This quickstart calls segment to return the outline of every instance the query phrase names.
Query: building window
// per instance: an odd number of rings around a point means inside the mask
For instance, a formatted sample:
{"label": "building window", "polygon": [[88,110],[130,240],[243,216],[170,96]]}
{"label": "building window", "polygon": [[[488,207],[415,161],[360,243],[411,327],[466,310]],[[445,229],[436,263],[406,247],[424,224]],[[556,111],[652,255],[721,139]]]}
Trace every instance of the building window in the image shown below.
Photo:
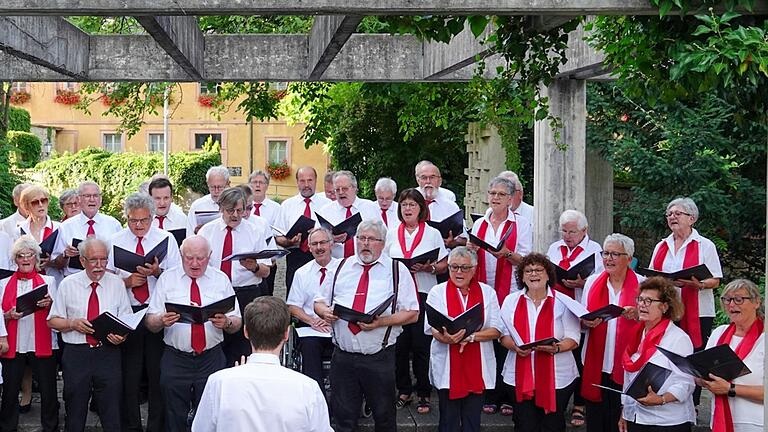
{"label": "building window", "polygon": [[114,153],[118,153],[122,151],[122,135],[115,133],[104,133],[102,136],[102,145],[105,150]]}
{"label": "building window", "polygon": [[288,141],[284,139],[271,139],[267,141],[268,153],[268,163],[280,163],[288,160]]}
{"label": "building window", "polygon": [[287,90],[288,84],[288,82],[269,82],[268,86],[269,90],[276,91],[283,91]]}
{"label": "building window", "polygon": [[221,147],[222,143],[222,133],[195,133],[194,136],[195,146],[194,144],[194,149],[199,150],[203,149],[204,145],[208,142],[209,138],[212,144],[218,142]]}
{"label": "building window", "polygon": [[61,82],[57,84],[59,85],[59,90],[64,90],[73,92],[78,91],[78,83],[74,82]]}
{"label": "building window", "polygon": [[221,86],[221,83],[211,83],[201,82],[199,88],[199,95],[217,95]]}
{"label": "building window", "polygon": [[29,93],[29,83],[25,82],[13,82],[12,91],[13,92],[18,93],[22,92]]}
{"label": "building window", "polygon": [[148,136],[148,150],[151,152],[163,152],[164,148],[164,134],[160,133],[149,133]]}

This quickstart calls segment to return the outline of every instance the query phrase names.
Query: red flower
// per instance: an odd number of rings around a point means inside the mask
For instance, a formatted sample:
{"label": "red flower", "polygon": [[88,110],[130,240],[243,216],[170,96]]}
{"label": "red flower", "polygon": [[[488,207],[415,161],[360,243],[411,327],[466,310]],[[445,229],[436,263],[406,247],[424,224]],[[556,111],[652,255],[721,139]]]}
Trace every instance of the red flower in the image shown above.
{"label": "red flower", "polygon": [[278,163],[274,162],[268,164],[266,168],[271,178],[278,180],[287,179],[290,175],[291,171],[289,166],[286,160],[282,160],[284,161]]}
{"label": "red flower", "polygon": [[80,99],[80,95],[76,92],[68,90],[57,90],[55,100],[56,103],[67,105],[73,105],[79,103]]}
{"label": "red flower", "polygon": [[630,118],[628,114],[625,113],[620,116],[620,121],[623,122],[627,122]]}
{"label": "red flower", "polygon": [[11,93],[10,101],[13,105],[14,104],[18,105],[23,104],[29,101],[31,97],[31,96],[28,92],[24,91],[15,91]]}
{"label": "red flower", "polygon": [[205,107],[212,108],[216,103],[216,97],[213,95],[201,95],[198,97],[198,101],[200,105]]}

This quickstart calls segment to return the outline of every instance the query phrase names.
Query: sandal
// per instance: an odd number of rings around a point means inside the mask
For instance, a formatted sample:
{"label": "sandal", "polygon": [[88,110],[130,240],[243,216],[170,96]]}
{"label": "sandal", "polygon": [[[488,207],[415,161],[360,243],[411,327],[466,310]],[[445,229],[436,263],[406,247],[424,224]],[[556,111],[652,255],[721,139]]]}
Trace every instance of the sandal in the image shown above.
{"label": "sandal", "polygon": [[513,408],[511,405],[507,404],[502,404],[500,408],[500,414],[503,416],[512,416],[513,414]]}
{"label": "sandal", "polygon": [[494,404],[485,404],[483,407],[483,413],[490,415],[496,414],[498,411],[498,406]]}
{"label": "sandal", "polygon": [[431,409],[431,404],[428,398],[420,397],[417,404],[417,413],[422,414],[426,414],[430,413]]}
{"label": "sandal", "polygon": [[396,403],[395,405],[398,410],[403,408],[408,405],[410,405],[413,400],[411,396],[409,395],[400,395],[397,399]]}
{"label": "sandal", "polygon": [[585,419],[584,410],[581,408],[574,407],[571,412],[571,418],[570,422],[571,426],[576,427],[581,427],[585,425]]}

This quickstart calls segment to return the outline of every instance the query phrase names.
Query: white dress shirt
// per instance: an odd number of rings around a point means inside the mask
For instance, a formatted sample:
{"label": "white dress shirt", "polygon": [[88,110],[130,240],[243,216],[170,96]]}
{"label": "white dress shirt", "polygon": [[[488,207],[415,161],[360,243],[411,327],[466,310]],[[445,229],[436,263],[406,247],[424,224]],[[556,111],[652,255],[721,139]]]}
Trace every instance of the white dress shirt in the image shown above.
{"label": "white dress shirt", "polygon": [[[38,233],[33,233],[31,232],[29,219],[25,219],[19,224],[14,237],[13,236],[13,241],[17,240],[21,236],[22,231],[27,234],[40,239],[40,242],[42,242],[45,228],[50,228],[52,232],[56,231],[59,227],[60,223],[52,220],[48,215],[45,225],[40,229]],[[37,236],[33,235],[37,234]]]}
{"label": "white dress shirt", "polygon": [[[91,286],[92,282],[84,270],[65,277],[59,286],[48,316],[49,320],[55,317],[70,319],[87,318],[89,299],[92,291]],[[98,283],[96,291],[99,302],[99,314],[103,313],[108,311],[117,317],[133,313],[122,279],[106,271]],[[63,342],[71,344],[86,344],[86,335],[76,331],[62,332]]]}
{"label": "white dress shirt", "polygon": [[[185,229],[185,237],[189,235],[187,215],[175,204],[171,204],[168,212],[165,216],[163,222],[163,229],[167,231],[173,231],[181,229]],[[159,220],[157,214],[152,221],[152,226],[159,229]]]}
{"label": "white dress shirt", "polygon": [[[192,280],[185,273],[181,265],[163,273],[158,280],[154,294],[151,298],[147,314],[166,314],[165,302],[187,305],[191,304],[190,289]],[[230,282],[224,273],[217,269],[209,266],[202,277],[197,279],[202,307],[236,294],[235,293]],[[193,352],[191,344],[191,325],[178,322],[164,329],[164,340],[166,344],[178,350],[186,352]],[[223,331],[215,327],[209,320],[204,324],[206,343],[206,350],[214,347],[223,341]],[[241,317],[240,309],[236,298],[234,310],[225,315],[229,317]]]}
{"label": "white dress shirt", "polygon": [[[662,395],[668,392],[673,394],[677,401],[657,406],[643,406],[630,396],[622,395],[623,415],[625,420],[644,425],[670,426],[696,421],[692,396],[695,386],[693,377],[682,372],[665,356],[657,350],[648,361],[673,372],[656,393]],[[685,357],[693,353],[693,346],[687,334],[677,326],[670,322],[663,337],[658,345]],[[624,372],[624,390],[626,390],[640,371],[636,372]],[[636,353],[630,358],[634,361],[638,358],[640,354]]]}
{"label": "white dress shirt", "polygon": [[[412,258],[435,249],[439,249],[437,262],[447,257],[448,253],[441,235],[437,229],[425,224],[425,231],[420,243],[417,246],[413,252]],[[437,284],[437,276],[429,272],[420,271],[416,273],[412,274],[419,293],[429,293],[433,286]],[[398,238],[399,227],[388,230],[387,241],[387,245],[385,248],[391,258],[403,258],[404,254]],[[405,247],[411,248],[414,240],[420,230],[417,228],[413,233],[409,233],[407,229],[404,231],[405,237]]]}
{"label": "white dress shirt", "polygon": [[15,269],[15,262],[11,258],[12,246],[12,242],[9,236],[4,231],[0,231],[0,268],[10,270]]}
{"label": "white dress shirt", "polygon": [[[17,326],[16,353],[22,353],[35,352],[35,314],[33,313],[19,319]],[[36,286],[33,287],[33,279],[25,280],[17,279],[17,298],[32,291]],[[53,277],[45,275],[40,275],[48,286],[48,293],[52,299],[56,297],[56,283]],[[0,299],[4,298],[5,290],[10,278],[0,279]],[[52,330],[48,330],[52,332],[52,349],[58,349],[58,341]],[[0,321],[6,321],[1,318]]]}
{"label": "white dress shirt", "polygon": [[[656,245],[653,252],[650,262],[649,267],[651,267],[658,252],[660,246],[662,242],[666,242],[669,250],[665,257],[661,271],[666,272],[674,272],[683,269],[683,265],[687,246],[691,241],[695,240],[699,242],[699,262],[705,264],[712,274],[714,278],[722,278],[723,274],[718,254],[714,243],[710,240],[700,235],[696,229],[692,229],[692,233],[683,243],[679,250],[675,252],[673,235],[671,234]],[[714,289],[703,289],[699,291],[699,317],[715,317]]]}
{"label": "white dress shirt", "polygon": [[[341,268],[337,268],[336,283],[335,289],[332,284],[327,285],[325,293],[316,299],[322,301],[332,307],[336,304],[352,308],[358,285],[363,272],[363,264],[356,255],[347,259]],[[349,330],[347,320],[338,320],[332,324],[334,342],[341,350],[352,353],[375,354],[381,350],[387,328],[381,327],[368,331],[360,331],[355,335]],[[392,260],[383,253],[369,271],[369,287],[364,311],[369,311],[382,303],[394,293],[393,289],[394,277],[392,270]],[[399,269],[399,289],[395,311],[419,311],[419,304],[414,283],[407,269],[402,263],[398,263]],[[391,332],[384,347],[392,346],[402,332],[402,326],[392,326]],[[381,316],[391,315],[391,307],[387,309]]]}
{"label": "white dress shirt", "polygon": [[515,214],[524,217],[528,221],[530,225],[532,230],[534,229],[535,213],[535,207],[523,201],[522,200],[517,209],[514,210]]}
{"label": "white dress shirt", "polygon": [[[362,220],[380,220],[380,210],[378,206],[371,201],[357,197],[351,206],[350,210],[352,215],[360,213]],[[332,201],[317,212],[333,225],[337,225],[347,219],[347,208],[343,206],[337,201]],[[332,256],[339,258],[344,258],[344,243],[334,243],[332,250]]]}
{"label": "white dress shirt", "polygon": [[[530,224],[521,217],[510,211],[506,220],[515,222],[517,230],[517,237],[514,252],[524,256],[531,252],[533,240],[530,228]],[[479,237],[478,233],[483,220],[489,224],[485,234],[484,241],[492,245],[498,245],[504,235],[503,228],[507,221],[500,223],[498,229],[495,230],[490,220],[490,215],[487,215],[482,218],[477,220],[472,228],[472,234]],[[486,251],[485,256],[486,282],[491,286],[495,286],[496,270],[497,258],[490,253]],[[510,292],[518,291],[516,276],[517,266],[513,265],[511,277]]]}
{"label": "white dress shirt", "polygon": [[280,365],[278,357],[269,353],[254,353],[249,356],[246,364],[216,372],[209,376],[192,425],[192,432],[215,432],[253,431],[288,432],[300,431],[313,432],[332,432],[329,421],[328,409],[324,396],[316,382],[309,377]]}
{"label": "white dress shirt", "polygon": [[[59,227],[59,234],[52,255],[53,260],[63,253],[67,246],[72,246],[73,239],[86,240],[89,225],[87,216],[83,213],[79,214],[61,223]],[[93,226],[96,238],[107,242],[116,233],[122,229],[121,225],[114,217],[97,212],[93,218],[94,223]],[[66,265],[62,268],[62,273],[66,276],[76,273],[81,270],[71,268]]]}
{"label": "white dress shirt", "polygon": [[245,216],[242,220],[254,225],[258,231],[260,231],[263,237],[267,243],[267,248],[272,249],[276,249],[278,247],[274,239],[273,231],[270,225],[265,218],[250,213],[246,219]]}
{"label": "white dress shirt", "polygon": [[208,194],[194,201],[190,206],[187,216],[187,231],[188,235],[192,235],[197,225],[195,213],[197,211],[219,211],[219,205],[211,198],[210,194]]}
{"label": "white dress shirt", "polygon": [[[436,199],[441,200],[452,202],[456,203],[456,198],[455,193],[448,189],[441,187],[439,187],[436,195]],[[423,188],[417,186],[417,189],[424,197],[425,195]]]}
{"label": "white dress shirt", "polygon": [[[752,431],[764,431],[764,405],[742,397],[727,397],[730,407],[735,431],[741,432]],[[743,359],[744,363],[752,373],[733,379],[733,383],[739,385],[763,386],[765,369],[765,332],[758,337],[752,351]],[[729,325],[722,325],[713,330],[706,347],[708,349],[716,346],[721,336],[727,329]],[[728,345],[735,351],[743,338],[734,335]],[[715,404],[714,400],[711,405],[713,416]]]}
{"label": "white dress shirt", "polygon": [[[385,225],[389,230],[397,228],[401,223],[398,217],[398,202],[393,201],[390,206],[386,211],[386,215],[387,219]],[[381,208],[379,208],[379,220],[383,220],[381,221],[384,222],[383,218],[381,217],[382,213]]]}
{"label": "white dress shirt", "polygon": [[[433,338],[431,343],[430,360],[430,381],[437,389],[450,389],[450,346],[442,343]],[[490,286],[480,282],[483,298],[483,313],[484,319],[482,329],[493,328],[503,332],[503,325],[499,314],[500,310],[496,293]],[[493,389],[496,385],[496,361],[493,340],[479,342],[480,348],[483,381],[486,389]],[[436,285],[430,290],[426,303],[448,317],[446,291],[447,282]],[[425,318],[424,325],[426,334],[431,335],[431,328]]]}
{"label": "white dress shirt", "polygon": [[[590,239],[588,235],[585,235],[581,242],[577,245],[583,249],[571,262],[571,267],[594,255],[595,266],[592,275],[600,274],[604,268],[601,254],[602,248],[599,244]],[[561,251],[561,246],[567,246],[562,239],[551,244],[547,252],[547,256],[551,262],[557,266],[563,258]],[[575,288],[575,301],[581,301],[583,288]],[[567,256],[570,257],[573,251],[572,249],[568,248]]]}
{"label": "white dress shirt", "polygon": [[[283,201],[280,206],[281,208],[277,217],[276,226],[281,232],[286,233],[304,213],[306,207],[305,198],[298,194]],[[322,208],[332,202],[322,194],[315,193],[310,199],[311,219],[317,221],[316,213]]]}
{"label": "white dress shirt", "polygon": [[[160,268],[165,271],[181,265],[181,261],[179,249],[174,237],[168,232],[157,228],[151,227],[142,239],[142,246],[145,253],[148,253],[164,239],[168,238],[167,255],[160,263]],[[113,236],[110,241],[111,242],[112,250],[108,258],[107,268],[113,271],[122,279],[128,278],[132,272],[125,271],[116,267],[114,261],[115,251],[114,247],[119,247],[130,252],[135,253],[138,242],[138,237],[133,234],[129,228],[125,228]],[[153,295],[157,281],[157,277],[151,276],[147,278],[150,297]],[[131,288],[127,288],[127,292],[132,306],[138,306],[143,305],[135,297]]]}
{"label": "white dress shirt", "polygon": [[[247,221],[241,221],[239,225],[232,229],[232,254],[245,253],[267,249],[264,233],[255,225]],[[206,238],[210,245],[212,251],[209,266],[220,269],[224,242],[227,232],[227,226],[222,217],[210,222],[201,228],[198,234]],[[262,279],[253,272],[242,266],[238,260],[233,260],[231,270],[232,283],[233,287],[243,287],[261,283]],[[271,266],[271,259],[258,259],[258,263]]]}
{"label": "white dress shirt", "polygon": [[0,221],[0,226],[2,229],[10,238],[15,239],[18,234],[18,228],[21,223],[27,219],[17,211],[11,215],[1,220]]}
{"label": "white dress shirt", "polygon": [[[281,206],[276,202],[267,197],[265,197],[259,209],[259,216],[265,219],[269,226],[275,226],[279,215]],[[254,211],[257,204],[254,201]],[[250,214],[255,214],[253,210]],[[303,208],[302,213],[303,215]]]}
{"label": "white dress shirt", "polygon": [[[520,290],[510,294],[504,301],[500,313],[503,324],[502,335],[511,336],[510,329],[514,328],[514,318],[520,295],[525,297],[528,311],[530,342],[535,341],[536,324],[544,302],[537,308],[525,290]],[[554,329],[553,337],[559,340],[569,338],[578,343],[580,339],[580,325],[579,320],[564,304],[559,298],[565,294],[554,291],[555,299],[553,311]],[[561,389],[572,383],[578,377],[578,370],[572,352],[567,351],[554,354],[555,384],[555,389]],[[504,382],[510,385],[515,386],[516,353],[510,350],[507,354],[502,373]],[[532,350],[531,356],[534,369],[534,381],[535,379],[535,357],[539,354]],[[549,289],[547,296],[551,298],[553,290]],[[551,355],[545,353],[541,355]]]}
{"label": "white dress shirt", "polygon": [[324,294],[332,283],[338,265],[341,260],[337,258],[332,258],[326,267],[326,274],[321,287],[320,281],[322,274],[320,265],[316,260],[312,260],[295,271],[294,276],[286,304],[301,308],[305,313],[314,318],[319,318],[314,310],[314,302],[317,297]]}

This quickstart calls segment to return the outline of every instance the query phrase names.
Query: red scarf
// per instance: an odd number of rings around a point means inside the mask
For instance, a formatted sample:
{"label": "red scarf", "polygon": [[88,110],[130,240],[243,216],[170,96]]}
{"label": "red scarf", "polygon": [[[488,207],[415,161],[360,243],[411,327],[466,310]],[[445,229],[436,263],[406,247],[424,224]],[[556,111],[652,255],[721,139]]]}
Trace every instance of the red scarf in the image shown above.
{"label": "red scarf", "polygon": [[[657,345],[659,345],[670,323],[669,318],[662,318],[661,321],[646,333],[645,337],[642,337],[644,326],[639,326],[635,333],[628,335],[629,339],[627,343],[627,347],[623,354],[622,361],[625,371],[630,372],[637,372],[644,366],[657,350]],[[641,353],[636,361],[631,361],[631,356],[637,352]]]}
{"label": "red scarf", "polygon": [[[560,245],[561,258],[562,257],[558,265],[560,267],[567,270],[571,267],[571,262],[575,260],[580,254],[584,249],[580,246],[576,246],[570,256],[568,256],[568,249],[567,245]],[[575,289],[569,288],[557,281],[554,285],[554,289],[572,298],[575,298]]]}
{"label": "red scarf", "polygon": [[[512,264],[503,259],[497,259],[494,286],[498,298],[499,304],[503,304],[503,301],[510,292],[512,279]],[[513,221],[507,219],[501,231],[503,237],[511,227],[512,231],[505,242],[505,246],[511,251],[514,251],[517,241],[517,224]],[[487,250],[479,249],[477,255],[477,268],[476,277],[480,282],[487,283],[486,262],[486,256]],[[477,237],[484,240],[489,225],[486,218],[483,219],[477,233]]]}
{"label": "red scarf", "polygon": [[[468,343],[460,354],[460,344],[453,344],[449,346],[450,375],[449,388],[449,399],[458,399],[466,397],[469,393],[482,394],[485,389],[482,371],[482,363],[480,343]],[[448,316],[454,318],[475,305],[479,304],[484,307],[482,288],[474,278],[470,282],[467,305],[464,309],[458,289],[450,278],[446,286],[446,299]]]}
{"label": "red scarf", "polygon": [[[734,432],[732,415],[727,395],[715,395],[715,405],[712,423],[712,432]],[[744,360],[748,354],[752,351],[757,341],[764,330],[764,322],[757,318],[736,348],[735,352],[740,359]],[[720,337],[716,345],[729,345],[732,338],[735,332],[735,324],[730,324]]]}
{"label": "red scarf", "polygon": [[398,239],[404,258],[408,259],[412,258],[414,252],[420,243],[424,235],[426,222],[421,221],[418,225],[418,231],[409,250],[406,246],[405,233],[405,225],[403,222],[398,228]]}
{"label": "red scarf", "polygon": [[[39,358],[52,356],[52,337],[50,328],[47,325],[47,321],[48,309],[40,309],[34,313],[35,347],[35,356]],[[21,277],[25,279],[32,279],[32,286],[36,288],[46,283],[43,279],[36,271],[29,273],[21,273],[17,271],[10,278],[6,286],[2,300],[2,308],[3,312],[7,312],[15,307],[18,293],[18,279]],[[6,321],[6,325],[8,337],[9,350],[0,357],[5,358],[15,358],[17,346],[18,334],[18,320],[11,319]]]}
{"label": "red scarf", "polygon": [[[599,326],[589,329],[589,342],[586,350],[582,378],[581,393],[584,398],[593,402],[601,402],[601,390],[592,384],[601,384],[602,367],[607,338],[608,322],[603,322]],[[638,328],[642,326],[640,322],[627,319],[622,316],[617,318],[617,325],[614,343],[614,361],[611,376],[612,380],[618,384],[623,384],[623,370],[621,362],[621,355],[626,347],[627,338],[622,336],[628,334],[635,334]],[[587,307],[588,311],[594,311],[608,305],[609,301],[608,282],[609,275],[604,270],[595,280],[589,292],[587,300]],[[635,305],[639,285],[637,276],[631,269],[627,269],[625,278],[618,301],[618,306],[624,307]]]}
{"label": "red scarf", "polygon": [[[685,285],[681,289],[681,298],[684,308],[684,313],[680,321],[680,326],[690,337],[694,348],[700,348],[703,344],[699,315],[699,290]],[[686,269],[700,264],[699,257],[699,242],[693,239],[686,247],[684,260],[682,269]],[[668,243],[662,239],[657,253],[653,260],[653,270],[662,271],[663,264],[669,249]]]}
{"label": "red scarf", "polygon": [[[554,354],[537,351],[526,357],[516,356],[515,375],[515,393],[518,401],[535,399],[535,405],[544,409],[546,414],[556,411]],[[524,344],[554,336],[554,291],[550,291],[551,296],[547,296],[536,319],[535,336],[531,337],[529,329],[529,322],[527,301],[522,292],[515,310],[514,325]],[[536,378],[534,384],[534,371],[537,371]],[[531,356],[536,357],[532,363]]]}

